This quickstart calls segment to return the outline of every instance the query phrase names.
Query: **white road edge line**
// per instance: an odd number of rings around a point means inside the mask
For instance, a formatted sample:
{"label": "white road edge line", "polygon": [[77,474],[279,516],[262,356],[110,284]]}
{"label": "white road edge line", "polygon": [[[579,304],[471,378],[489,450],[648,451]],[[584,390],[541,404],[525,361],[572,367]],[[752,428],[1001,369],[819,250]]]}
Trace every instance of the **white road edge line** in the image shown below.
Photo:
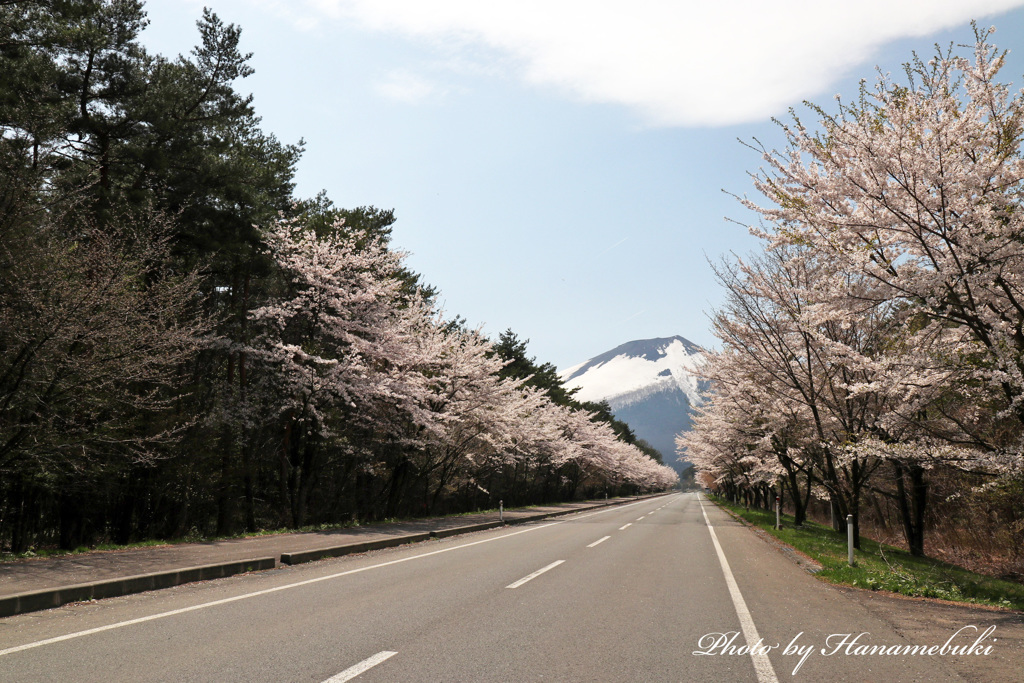
{"label": "white road edge line", "polygon": [[632,525],[632,523],[628,523],[618,529],[620,530],[624,530],[630,526]]}
{"label": "white road edge line", "polygon": [[619,510],[646,502],[646,499],[624,505],[611,507],[584,515],[576,515],[569,519],[549,523],[473,542],[355,569],[244,594],[125,621],[63,635],[0,650],[0,657],[22,651],[107,631],[221,605],[333,579],[374,569],[385,567],[502,539],[585,518],[612,511]]}
{"label": "white road edge line", "polygon": [[511,589],[517,588],[546,572],[565,562],[562,560],[558,560],[505,587]]}
{"label": "white road edge line", "polygon": [[759,683],[779,683],[768,656],[755,648],[760,638],[749,611],[739,589],[713,527],[710,522],[700,496],[698,494],[698,501],[717,553],[736,613],[737,613]]}
{"label": "white road edge line", "polygon": [[592,548],[610,538],[610,536],[605,536],[600,539],[586,546],[588,548]]}
{"label": "white road edge line", "polygon": [[325,680],[323,683],[344,683],[356,677],[393,656],[398,652],[390,651],[382,651]]}

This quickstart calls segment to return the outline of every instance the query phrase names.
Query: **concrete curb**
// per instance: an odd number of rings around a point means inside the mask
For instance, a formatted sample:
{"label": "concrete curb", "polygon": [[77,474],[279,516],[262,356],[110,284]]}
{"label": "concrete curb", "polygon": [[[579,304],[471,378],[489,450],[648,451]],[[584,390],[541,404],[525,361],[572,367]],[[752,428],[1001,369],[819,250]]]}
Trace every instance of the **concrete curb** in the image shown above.
{"label": "concrete curb", "polygon": [[434,538],[439,539],[462,534],[504,526],[506,523],[499,521],[494,521],[433,531],[431,531],[429,535]]}
{"label": "concrete curb", "polygon": [[431,537],[431,533],[417,533],[383,539],[375,541],[352,543],[343,545],[292,553],[283,553],[280,558],[282,564],[294,565],[318,560],[402,545],[427,540]]}
{"label": "concrete curb", "polygon": [[68,603],[113,597],[171,587],[187,583],[227,577],[237,574],[275,568],[276,558],[268,557],[243,560],[112,579],[17,594],[0,598],[0,617],[8,616],[58,607]]}

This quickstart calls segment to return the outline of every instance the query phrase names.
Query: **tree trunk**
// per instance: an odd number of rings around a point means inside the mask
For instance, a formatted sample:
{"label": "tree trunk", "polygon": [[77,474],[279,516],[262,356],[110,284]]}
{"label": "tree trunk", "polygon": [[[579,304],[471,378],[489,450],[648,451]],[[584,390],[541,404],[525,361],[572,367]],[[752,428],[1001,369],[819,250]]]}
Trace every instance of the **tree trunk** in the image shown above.
{"label": "tree trunk", "polygon": [[82,526],[82,517],[79,502],[74,494],[62,493],[58,495],[59,541],[59,547],[63,550],[73,550],[80,545]]}
{"label": "tree trunk", "polygon": [[220,449],[221,455],[219,481],[217,486],[216,503],[217,512],[216,535],[221,536],[228,535],[231,530],[232,505],[231,486],[231,464],[234,441],[230,425],[225,425],[222,434]]}
{"label": "tree trunk", "polygon": [[914,463],[906,466],[893,460],[893,465],[897,494],[897,501],[905,538],[910,552],[914,556],[924,556],[924,518],[927,501],[927,484],[924,478],[924,468]]}
{"label": "tree trunk", "polygon": [[833,531],[840,532],[844,530],[845,526],[845,520],[841,513],[841,508],[835,495],[830,495],[829,500],[830,514]]}
{"label": "tree trunk", "polygon": [[243,464],[243,476],[245,511],[245,527],[247,532],[251,533],[257,531],[257,526],[255,512],[255,481],[250,444],[246,443],[242,448]]}
{"label": "tree trunk", "polygon": [[[799,482],[799,472],[795,464],[791,461],[782,460],[782,464],[786,470],[788,486],[794,509],[794,525],[800,527],[806,520],[807,501],[801,498]],[[808,483],[808,498],[810,490],[810,480]]]}

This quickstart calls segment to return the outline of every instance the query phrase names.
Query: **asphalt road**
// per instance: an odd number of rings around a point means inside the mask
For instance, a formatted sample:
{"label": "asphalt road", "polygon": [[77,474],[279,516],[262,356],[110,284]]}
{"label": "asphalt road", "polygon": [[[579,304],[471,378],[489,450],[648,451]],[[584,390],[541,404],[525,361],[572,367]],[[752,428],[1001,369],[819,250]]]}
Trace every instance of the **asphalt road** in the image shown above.
{"label": "asphalt road", "polygon": [[[822,584],[697,494],[678,494],[519,527],[493,530],[360,555],[13,617],[0,620],[0,681],[363,681],[846,681],[907,681],[1014,680],[1021,672],[1024,627],[1018,616],[906,602],[905,607]],[[997,627],[974,649],[990,654],[855,654],[857,645],[914,646],[970,646],[989,625]],[[753,657],[741,648],[758,640],[772,648]],[[809,654],[782,652],[791,643]]]}

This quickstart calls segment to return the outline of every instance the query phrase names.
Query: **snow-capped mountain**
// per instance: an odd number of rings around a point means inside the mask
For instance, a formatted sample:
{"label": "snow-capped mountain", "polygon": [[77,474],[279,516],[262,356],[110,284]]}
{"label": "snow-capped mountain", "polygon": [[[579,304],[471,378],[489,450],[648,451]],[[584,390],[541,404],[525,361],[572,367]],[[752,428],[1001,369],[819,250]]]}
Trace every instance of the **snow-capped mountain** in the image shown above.
{"label": "snow-capped mountain", "polygon": [[707,384],[696,377],[697,368],[703,360],[703,349],[681,336],[666,338],[631,341],[559,373],[567,389],[578,388],[575,397],[582,401],[607,401],[616,417],[630,425],[634,432],[661,452],[666,463],[678,469],[687,467],[676,459],[674,438],[676,434],[691,427],[691,407],[702,403],[701,395]]}

